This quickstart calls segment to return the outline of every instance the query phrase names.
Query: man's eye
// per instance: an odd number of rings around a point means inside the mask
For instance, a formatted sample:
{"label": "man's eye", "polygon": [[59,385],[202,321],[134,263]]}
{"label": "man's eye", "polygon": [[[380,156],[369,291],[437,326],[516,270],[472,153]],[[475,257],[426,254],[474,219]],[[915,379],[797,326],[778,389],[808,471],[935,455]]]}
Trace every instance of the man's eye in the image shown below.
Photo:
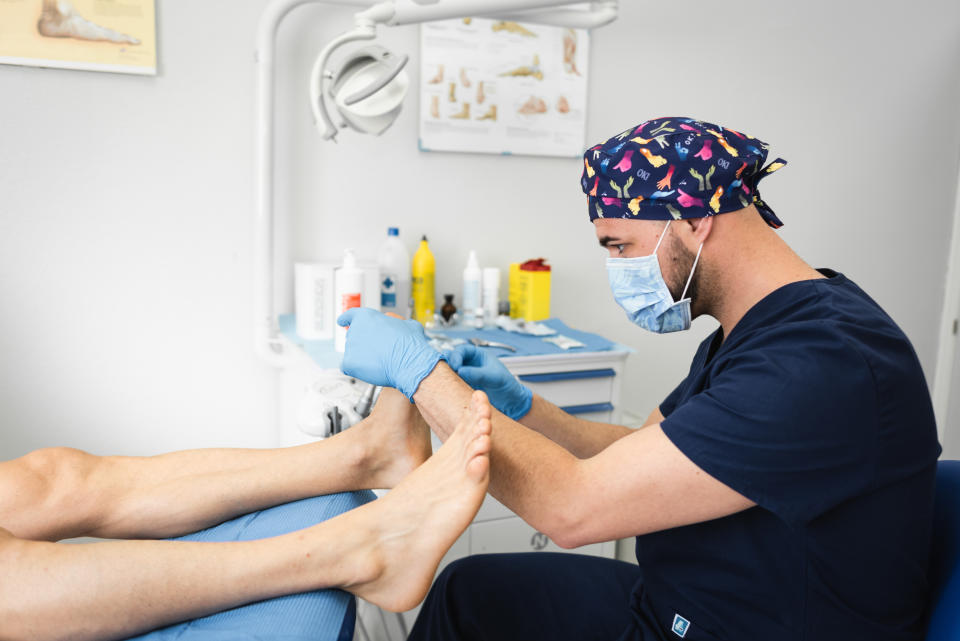
{"label": "man's eye", "polygon": [[620,255],[621,254],[622,254],[625,246],[624,244],[619,244],[615,245],[615,247]]}

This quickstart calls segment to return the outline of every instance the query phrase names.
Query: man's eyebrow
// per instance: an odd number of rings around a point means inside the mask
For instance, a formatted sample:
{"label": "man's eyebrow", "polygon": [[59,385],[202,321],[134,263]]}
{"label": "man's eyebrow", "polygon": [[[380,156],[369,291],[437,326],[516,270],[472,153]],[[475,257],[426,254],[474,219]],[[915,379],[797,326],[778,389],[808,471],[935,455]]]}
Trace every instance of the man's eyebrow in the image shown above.
{"label": "man's eyebrow", "polygon": [[619,239],[609,236],[604,236],[599,239],[600,246],[605,248],[612,243],[619,244]]}

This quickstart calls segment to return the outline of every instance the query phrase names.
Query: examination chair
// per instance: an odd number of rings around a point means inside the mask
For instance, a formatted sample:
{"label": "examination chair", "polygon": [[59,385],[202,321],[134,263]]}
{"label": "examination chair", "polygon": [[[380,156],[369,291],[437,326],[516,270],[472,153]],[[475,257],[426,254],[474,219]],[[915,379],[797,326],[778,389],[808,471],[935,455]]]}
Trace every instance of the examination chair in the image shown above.
{"label": "examination chair", "polygon": [[[344,591],[328,589],[270,599],[153,631],[128,641],[347,641],[353,639],[356,610],[356,597]],[[174,539],[193,541],[234,541],[262,539],[306,528],[376,499],[371,491],[359,491],[304,499],[242,516],[205,530]]]}
{"label": "examination chair", "polygon": [[960,460],[940,460],[938,464],[936,479],[936,492],[929,578],[931,593],[928,627],[926,641],[955,641],[960,638]]}

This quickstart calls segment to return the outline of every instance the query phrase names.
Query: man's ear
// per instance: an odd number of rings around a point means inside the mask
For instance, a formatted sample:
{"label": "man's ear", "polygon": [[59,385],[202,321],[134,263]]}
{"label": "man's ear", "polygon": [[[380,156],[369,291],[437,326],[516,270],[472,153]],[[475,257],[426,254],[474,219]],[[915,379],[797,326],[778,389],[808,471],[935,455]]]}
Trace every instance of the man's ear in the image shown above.
{"label": "man's ear", "polygon": [[693,246],[691,251],[696,251],[700,244],[705,242],[711,233],[714,223],[714,216],[706,216],[706,217],[686,219],[681,221],[688,244]]}

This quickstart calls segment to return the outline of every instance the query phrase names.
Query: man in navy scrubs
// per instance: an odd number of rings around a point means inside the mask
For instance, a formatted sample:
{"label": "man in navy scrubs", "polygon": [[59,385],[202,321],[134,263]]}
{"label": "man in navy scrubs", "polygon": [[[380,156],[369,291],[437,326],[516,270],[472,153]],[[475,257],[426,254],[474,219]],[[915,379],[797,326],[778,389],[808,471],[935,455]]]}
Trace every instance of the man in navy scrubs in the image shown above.
{"label": "man in navy scrubs", "polygon": [[436,433],[445,439],[474,386],[485,391],[494,405],[490,493],[564,548],[637,535],[637,565],[574,555],[536,554],[472,556],[451,564],[434,583],[410,639],[465,640],[639,640],[917,641],[923,637],[935,465],[940,452],[929,394],[918,359],[907,337],[871,298],[841,273],[811,268],[778,237],[779,219],[759,196],[757,182],[785,164],[780,158],[766,166],[767,144],[740,132],[690,118],[660,118],[626,131],[586,151],[582,184],[600,244],[609,251],[607,270],[614,296],[636,325],[656,333],[686,330],[695,316],[711,315],[721,326],[700,345],[687,375],[640,429],[582,421],[523,388],[496,359],[469,345],[443,356],[430,352],[419,328],[366,310],[349,312],[340,322],[351,325],[343,370],[371,381],[406,389]]}

